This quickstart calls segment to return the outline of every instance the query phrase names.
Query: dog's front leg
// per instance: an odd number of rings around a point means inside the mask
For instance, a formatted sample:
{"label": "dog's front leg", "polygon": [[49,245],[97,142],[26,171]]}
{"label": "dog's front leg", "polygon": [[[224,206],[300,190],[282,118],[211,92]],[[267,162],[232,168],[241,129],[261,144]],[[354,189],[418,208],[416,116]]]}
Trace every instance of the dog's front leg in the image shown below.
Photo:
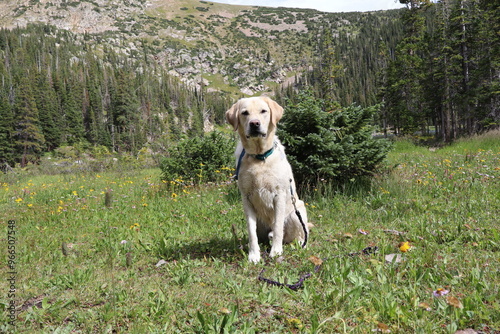
{"label": "dog's front leg", "polygon": [[284,225],[285,217],[286,195],[282,194],[277,194],[274,199],[274,213],[273,232],[272,245],[270,255],[272,257],[282,254],[283,250]]}
{"label": "dog's front leg", "polygon": [[261,257],[260,252],[260,248],[258,243],[257,228],[257,223],[256,214],[252,207],[247,203],[249,205],[244,205],[245,209],[245,213],[247,220],[247,224],[249,239],[249,253],[248,260],[253,263],[258,263]]}

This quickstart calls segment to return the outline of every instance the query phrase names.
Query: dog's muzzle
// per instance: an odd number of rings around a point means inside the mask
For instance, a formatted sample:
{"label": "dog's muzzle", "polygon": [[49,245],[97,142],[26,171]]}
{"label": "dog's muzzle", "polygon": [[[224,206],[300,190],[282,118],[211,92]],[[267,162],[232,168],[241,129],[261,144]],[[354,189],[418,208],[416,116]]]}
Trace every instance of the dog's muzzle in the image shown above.
{"label": "dog's muzzle", "polygon": [[252,137],[263,137],[263,138],[267,136],[267,133],[261,130],[261,122],[258,120],[251,120],[249,123],[248,133],[247,138]]}

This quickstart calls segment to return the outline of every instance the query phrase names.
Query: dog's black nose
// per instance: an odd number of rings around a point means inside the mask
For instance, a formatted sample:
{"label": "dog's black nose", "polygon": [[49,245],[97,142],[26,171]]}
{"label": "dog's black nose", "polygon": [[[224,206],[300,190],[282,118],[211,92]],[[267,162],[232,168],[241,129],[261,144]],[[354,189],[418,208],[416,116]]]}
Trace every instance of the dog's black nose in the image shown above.
{"label": "dog's black nose", "polygon": [[261,124],[259,120],[251,120],[249,123],[250,127],[253,129],[257,129],[259,128]]}

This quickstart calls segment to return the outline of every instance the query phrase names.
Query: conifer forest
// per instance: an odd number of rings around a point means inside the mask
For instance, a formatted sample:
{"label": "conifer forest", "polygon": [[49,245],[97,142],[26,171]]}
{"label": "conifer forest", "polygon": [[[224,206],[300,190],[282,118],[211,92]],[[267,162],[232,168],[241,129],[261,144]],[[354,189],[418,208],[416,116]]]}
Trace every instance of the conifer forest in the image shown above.
{"label": "conifer forest", "polygon": [[[297,96],[299,91],[309,87],[318,98],[332,100],[330,106],[355,104],[365,107],[380,104],[376,120],[380,133],[399,135],[422,134],[432,136],[438,142],[449,143],[460,137],[475,134],[500,126],[500,3],[488,0],[442,0],[435,2],[416,0],[401,0],[407,7],[399,10],[364,13],[332,13],[318,16],[318,11],[294,9],[294,16],[285,8],[270,9],[253,7],[242,11],[253,19],[242,20],[243,15],[236,15],[230,20],[222,16],[209,16],[213,21],[200,23],[199,18],[207,20],[211,2],[200,1],[197,8],[180,7],[178,17],[169,21],[145,12],[141,15],[150,28],[159,21],[167,32],[170,25],[177,25],[172,31],[197,31],[205,42],[188,43],[187,39],[180,42],[155,33],[141,37],[141,25],[123,25],[113,32],[80,32],[40,21],[14,27],[3,26],[0,33],[0,162],[2,166],[36,164],[41,156],[62,146],[75,146],[135,154],[143,148],[159,149],[158,142],[168,152],[168,145],[186,137],[202,136],[207,130],[224,124],[224,113],[236,99],[244,96],[270,94],[284,106]],[[210,62],[204,63],[197,82],[184,80],[182,70],[172,70],[180,56],[161,62],[161,54],[188,48],[190,56],[184,56],[196,69],[202,59],[210,58]],[[295,30],[284,30],[269,18],[292,25]],[[231,32],[216,40],[214,36],[221,36],[222,27]],[[266,44],[259,48],[253,47],[265,38]],[[236,48],[230,52],[222,47],[226,44]],[[11,15],[21,16],[23,7]],[[125,48],[133,42],[133,49]]]}

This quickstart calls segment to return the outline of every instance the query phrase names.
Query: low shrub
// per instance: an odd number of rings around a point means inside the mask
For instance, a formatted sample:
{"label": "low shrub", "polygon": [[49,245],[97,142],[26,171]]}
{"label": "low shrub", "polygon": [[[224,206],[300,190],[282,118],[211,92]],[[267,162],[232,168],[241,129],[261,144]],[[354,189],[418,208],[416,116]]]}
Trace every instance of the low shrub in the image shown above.
{"label": "low shrub", "polygon": [[308,91],[302,91],[295,102],[288,104],[283,118],[278,129],[278,134],[281,140],[286,147],[288,158],[292,166],[297,183],[302,186],[316,187],[320,183],[333,183],[337,185],[341,185],[361,177],[372,175],[379,165],[386,157],[391,145],[388,140],[372,138],[373,129],[373,119],[377,106],[365,108],[353,105],[347,107],[329,111],[325,110],[326,102],[315,97]]}
{"label": "low shrub", "polygon": [[233,173],[234,159],[233,153],[235,144],[233,139],[217,130],[201,137],[195,137],[182,140],[176,145],[170,148],[168,157],[164,158],[160,163],[160,167],[162,172],[162,179],[166,181],[171,181],[180,180],[191,183],[196,184],[211,182],[218,182],[226,179]]}

